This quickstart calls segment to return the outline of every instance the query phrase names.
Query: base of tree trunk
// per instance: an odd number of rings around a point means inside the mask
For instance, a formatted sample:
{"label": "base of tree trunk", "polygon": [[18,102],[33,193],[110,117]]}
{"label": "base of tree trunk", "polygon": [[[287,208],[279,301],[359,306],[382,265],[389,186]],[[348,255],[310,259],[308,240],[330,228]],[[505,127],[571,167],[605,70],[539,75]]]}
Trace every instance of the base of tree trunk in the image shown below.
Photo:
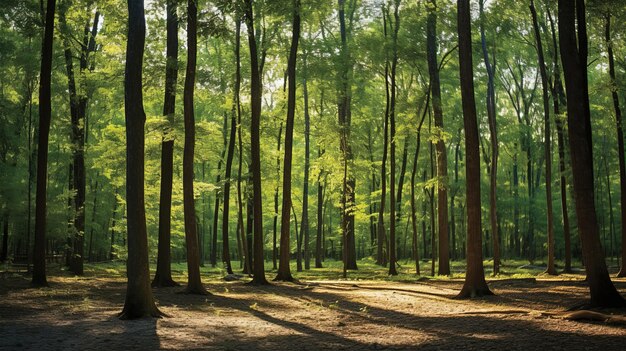
{"label": "base of tree trunk", "polygon": [[486,285],[478,287],[474,286],[464,286],[459,294],[454,298],[459,299],[465,299],[495,295]]}
{"label": "base of tree trunk", "polygon": [[290,273],[288,274],[286,274],[282,272],[278,272],[277,275],[272,281],[292,282],[299,282],[298,280],[293,277]]}
{"label": "base of tree trunk", "polygon": [[38,288],[49,287],[49,285],[46,278],[45,277],[42,279],[37,279],[33,278],[30,285],[34,288]]}
{"label": "base of tree trunk", "polygon": [[213,295],[210,293],[200,284],[199,286],[196,285],[192,286],[188,285],[182,292],[179,292],[183,294],[202,295]]}
{"label": "base of tree trunk", "polygon": [[558,273],[555,268],[556,267],[549,267],[551,268],[547,268],[545,272],[544,270],[544,274],[552,275],[554,276],[558,275]]}
{"label": "base of tree trunk", "polygon": [[180,286],[180,284],[172,279],[171,277],[161,277],[160,275],[156,275],[154,279],[151,284],[151,287],[155,288],[172,287]]}
{"label": "base of tree trunk", "polygon": [[128,305],[128,304],[124,306],[123,311],[118,314],[117,317],[122,320],[130,320],[142,318],[156,318],[169,317],[162,312],[155,306],[145,306],[145,304],[134,305],[136,304]]}
{"label": "base of tree trunk", "polygon": [[316,263],[314,268],[323,268],[323,265],[320,263]]}
{"label": "base of tree trunk", "polygon": [[265,277],[261,278],[253,277],[253,279],[248,283],[246,284],[253,286],[259,286],[268,285],[272,285]]}

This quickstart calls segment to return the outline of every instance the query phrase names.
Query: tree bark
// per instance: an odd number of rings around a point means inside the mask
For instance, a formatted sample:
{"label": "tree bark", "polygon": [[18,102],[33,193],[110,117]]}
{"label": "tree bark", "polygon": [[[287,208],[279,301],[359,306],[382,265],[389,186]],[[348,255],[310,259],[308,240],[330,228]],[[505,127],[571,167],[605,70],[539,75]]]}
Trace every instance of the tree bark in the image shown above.
{"label": "tree bark", "polygon": [[398,275],[396,267],[397,262],[396,237],[396,201],[395,186],[396,168],[395,170],[396,138],[395,108],[396,102],[396,73],[398,60],[397,39],[399,27],[399,16],[398,11],[400,0],[395,0],[394,13],[394,19],[392,39],[392,51],[393,53],[391,67],[391,77],[390,112],[390,159],[390,220],[389,251],[389,275]]}
{"label": "tree bark", "polygon": [[168,125],[165,130],[162,142],[161,159],[161,172],[159,214],[159,233],[157,263],[156,273],[152,283],[152,287],[166,287],[179,285],[172,279],[171,272],[171,214],[173,171],[173,159],[174,141],[173,134],[175,110],[176,85],[178,74],[178,18],[175,0],[168,0],[166,4],[167,20],[166,76],[163,111],[163,115],[166,116]]}
{"label": "tree bark", "polygon": [[[37,168],[36,209],[35,218],[35,230],[33,254],[33,266],[32,285],[37,287],[48,286],[46,274],[45,248],[46,234],[47,181],[48,151],[48,147],[51,113],[51,83],[52,61],[54,29],[54,20],[56,0],[47,0],[45,21],[44,38],[42,44],[42,51],[40,72],[39,101],[39,126]],[[26,250],[31,250],[28,246]]]}
{"label": "tree bark", "polygon": [[605,16],[605,39],[607,46],[609,65],[609,73],[611,81],[611,91],[616,119],[619,164],[620,184],[620,213],[622,224],[621,234],[622,238],[621,257],[621,268],[616,277],[626,277],[626,264],[624,260],[626,259],[626,225],[623,224],[626,223],[626,168],[624,146],[624,137],[621,110],[619,105],[618,88],[616,81],[613,47],[613,43],[611,37],[611,15],[608,11]]}
{"label": "tree bark", "polygon": [[126,52],[125,83],[125,109],[127,148],[126,180],[127,236],[128,249],[127,272],[128,281],[124,307],[119,316],[123,319],[132,319],[144,317],[159,317],[163,314],[156,308],[150,285],[148,246],[145,211],[144,180],[145,113],[143,107],[142,80],[142,66],[145,42],[145,21],[143,0],[128,0],[128,36]]}
{"label": "tree bark", "polygon": [[254,275],[251,284],[256,285],[264,285],[268,284],[265,276],[264,261],[264,248],[263,233],[262,210],[261,166],[260,161],[260,128],[261,106],[262,91],[261,90],[261,78],[259,70],[257,47],[254,30],[253,7],[253,0],[246,0],[246,19],[251,66],[251,173],[253,189],[253,199],[252,199],[254,247],[253,252],[254,257],[253,264],[253,271]]}
{"label": "tree bark", "polygon": [[471,33],[470,0],[457,0],[457,20],[459,40],[459,52],[461,91],[465,133],[466,163],[466,183],[467,235],[467,259],[466,276],[463,287],[458,296],[462,298],[489,295],[493,294],[489,289],[484,277],[482,250],[481,219],[480,184],[480,162],[478,128],[474,95]]}
{"label": "tree bark", "polygon": [[301,232],[303,237],[304,253],[304,268],[309,271],[310,267],[310,255],[309,240],[310,242],[308,207],[309,185],[310,152],[310,123],[309,104],[307,84],[307,55],[305,51],[303,62],[304,69],[302,86],[303,85],[304,110],[305,126],[305,161],[304,168],[303,191],[303,204],[301,220]]}
{"label": "tree bark", "polygon": [[[338,12],[341,42],[340,54],[341,58],[340,70],[341,88],[339,93],[338,112],[338,117],[340,128],[340,140],[341,150],[344,157],[344,173],[345,177],[342,195],[343,200],[346,204],[342,216],[342,225],[345,229],[345,261],[346,269],[357,270],[356,258],[355,235],[355,217],[354,213],[356,181],[353,175],[348,172],[349,166],[352,162],[353,158],[350,140],[351,112],[351,82],[352,60],[347,41],[347,33],[345,19],[345,0],[338,0],[339,10]],[[350,11],[354,11],[353,7]]]}
{"label": "tree bark", "polygon": [[[384,249],[386,243],[386,239],[384,221],[384,216],[386,203],[387,183],[387,175],[386,168],[388,151],[389,120],[390,105],[389,76],[389,64],[388,59],[386,56],[385,69],[385,80],[386,102],[385,114],[383,124],[383,150],[381,170],[381,195],[378,214],[377,239],[377,264],[382,265],[386,265],[388,256]],[[387,36],[387,19],[386,12],[383,7],[383,32],[386,39]]]}
{"label": "tree bark", "polygon": [[489,196],[490,202],[489,214],[492,237],[493,253],[493,276],[499,275],[500,259],[500,240],[497,225],[497,166],[499,153],[497,136],[496,119],[495,88],[494,78],[495,72],[495,61],[493,67],[490,61],[486,42],[484,20],[484,0],[479,0],[481,47],[488,77],[488,85],[486,101],[489,127],[491,152],[491,159],[489,172],[490,180],[490,192]]}
{"label": "tree bark", "polygon": [[552,156],[551,147],[550,114],[550,103],[548,91],[548,77],[544,57],[541,36],[537,19],[537,15],[533,0],[530,1],[530,9],[533,21],[533,25],[536,41],[538,57],[538,63],[541,77],[544,114],[544,147],[546,167],[545,175],[546,179],[547,234],[548,248],[548,260],[546,273],[552,275],[556,275],[555,260],[555,245],[552,202],[551,179]]}
{"label": "tree bark", "polygon": [[237,17],[236,23],[235,54],[237,61],[236,71],[233,95],[233,103],[231,111],[231,122],[228,147],[225,169],[225,174],[223,196],[223,213],[222,226],[223,248],[223,255],[222,259],[228,274],[233,274],[230,257],[229,246],[229,233],[228,235],[229,221],[230,193],[232,164],[234,156],[239,101],[240,85],[240,73],[239,62],[240,56],[239,52],[240,42],[240,32],[241,22]]}
{"label": "tree bark", "polygon": [[562,211],[563,230],[565,250],[565,258],[564,273],[571,273],[571,239],[567,199],[567,192],[566,171],[565,166],[566,162],[565,157],[565,135],[563,123],[564,116],[561,115],[560,109],[561,105],[565,105],[565,98],[560,73],[558,51],[558,46],[555,27],[551,14],[548,7],[548,18],[550,22],[553,46],[553,70],[554,74],[552,87],[553,109],[555,117],[555,123],[557,131],[557,141],[559,158],[560,188],[561,207]]}
{"label": "tree bark", "polygon": [[583,256],[590,292],[590,305],[601,307],[624,307],[626,303],[613,284],[610,279],[600,241],[594,198],[594,185],[592,139],[587,73],[587,62],[588,46],[586,26],[585,4],[583,0],[568,1],[564,0],[558,0],[558,21],[561,59],[563,64],[565,83],[567,94],[568,127],[576,209],[578,225],[583,251]]}
{"label": "tree bark", "polygon": [[188,51],[186,73],[184,87],[184,122],[185,134],[183,158],[183,193],[185,237],[187,256],[188,282],[186,292],[192,294],[203,294],[207,293],[201,282],[199,251],[195,207],[194,190],[193,186],[194,180],[195,129],[194,102],[195,79],[197,50],[197,7],[196,0],[188,0],[187,37],[187,45]]}
{"label": "tree bark", "polygon": [[[296,71],[297,53],[300,34],[300,0],[293,0],[293,16],[292,39],[287,69],[288,79],[288,91],[287,114],[285,133],[284,164],[283,169],[283,190],[281,220],[280,250],[279,267],[275,281],[294,281],[290,269],[290,212],[292,205],[291,193],[292,171],[292,153],[294,121],[296,97]],[[297,244],[298,251],[301,245]]]}
{"label": "tree bark", "polygon": [[437,51],[436,25],[437,19],[437,13],[436,0],[430,0],[430,6],[428,7],[427,28],[427,55],[432,94],[432,104],[433,108],[435,125],[437,165],[437,193],[438,241],[438,249],[439,253],[438,258],[438,275],[450,275],[449,256],[448,221],[447,192],[447,158],[444,137],[443,115],[441,105],[441,95]]}

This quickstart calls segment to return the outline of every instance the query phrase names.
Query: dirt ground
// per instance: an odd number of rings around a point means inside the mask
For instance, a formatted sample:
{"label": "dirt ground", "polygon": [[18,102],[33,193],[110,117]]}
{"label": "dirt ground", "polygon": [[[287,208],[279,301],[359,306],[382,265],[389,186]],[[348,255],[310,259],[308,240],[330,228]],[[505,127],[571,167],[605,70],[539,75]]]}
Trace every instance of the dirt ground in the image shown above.
{"label": "dirt ground", "polygon": [[[516,280],[494,281],[489,283],[496,296],[472,300],[453,300],[462,283],[458,280],[443,281],[435,280],[403,283],[384,281],[307,281],[300,285],[280,283],[265,287],[248,286],[244,281],[206,283],[212,295],[200,296],[180,294],[182,287],[154,289],[160,310],[168,314],[168,318],[122,321],[115,317],[124,303],[125,281],[120,278],[94,277],[84,278],[50,277],[51,288],[31,289],[27,278],[14,276],[0,279],[0,349],[64,350],[113,349],[306,350],[328,349],[343,350],[415,349],[426,350],[626,350],[626,326],[597,322],[570,321],[547,315],[541,312],[558,312],[585,299],[588,290],[580,280]],[[621,291],[626,291],[626,280],[617,280],[616,284]],[[626,311],[609,311],[623,316]]]}

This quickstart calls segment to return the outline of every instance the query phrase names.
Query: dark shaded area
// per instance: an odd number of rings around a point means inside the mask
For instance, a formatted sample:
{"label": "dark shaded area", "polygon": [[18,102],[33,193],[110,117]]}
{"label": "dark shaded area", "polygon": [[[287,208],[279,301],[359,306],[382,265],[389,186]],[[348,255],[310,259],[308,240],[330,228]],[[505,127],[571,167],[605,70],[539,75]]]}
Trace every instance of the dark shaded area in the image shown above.
{"label": "dark shaded area", "polygon": [[[292,349],[296,346],[305,350],[323,349],[354,350],[394,349],[453,350],[491,349],[526,350],[535,348],[540,340],[542,348],[575,350],[592,349],[619,349],[623,344],[626,328],[602,324],[564,321],[540,317],[531,318],[513,314],[456,314],[442,310],[429,311],[428,316],[369,305],[370,299],[359,300],[346,292],[380,291],[386,299],[414,297],[415,304],[449,304],[455,307],[454,290],[460,287],[461,281],[417,283],[396,285],[360,282],[356,284],[337,282],[306,285],[276,284],[269,286],[254,286],[241,282],[205,284],[217,295],[209,296],[180,295],[183,287],[154,289],[160,308],[173,317],[160,320],[144,319],[133,321],[120,321],[114,316],[123,300],[125,284],[121,281],[94,279],[74,281],[51,281],[53,288],[41,290],[28,288],[28,279],[14,277],[0,280],[0,349],[47,347],[51,349],[115,349],[122,346],[126,349],[155,349],[167,347],[225,350]],[[534,309],[535,305],[559,311],[581,299],[584,281],[508,281],[490,283],[498,295],[476,301],[471,310],[498,309]],[[316,305],[338,315],[335,328],[320,329],[318,320],[303,317],[310,305]],[[217,328],[194,328],[195,315],[210,319],[219,324]],[[300,306],[303,310],[281,315],[277,312],[294,307],[282,305],[276,297],[284,298]],[[370,335],[370,328],[388,327],[396,332],[393,339],[385,335]],[[559,323],[578,323],[577,333],[554,330]],[[595,327],[589,324],[600,324],[605,335],[586,335],[584,327]],[[255,325],[237,324],[238,318],[255,318]],[[33,300],[9,298],[16,292]],[[79,342],[72,336],[78,333],[88,335]],[[626,282],[620,281],[615,283],[622,290],[626,289]],[[172,341],[172,331],[180,331]],[[254,294],[254,301],[247,298],[247,294]],[[57,308],[51,309],[48,304],[56,304]],[[179,309],[172,314],[170,309]]]}

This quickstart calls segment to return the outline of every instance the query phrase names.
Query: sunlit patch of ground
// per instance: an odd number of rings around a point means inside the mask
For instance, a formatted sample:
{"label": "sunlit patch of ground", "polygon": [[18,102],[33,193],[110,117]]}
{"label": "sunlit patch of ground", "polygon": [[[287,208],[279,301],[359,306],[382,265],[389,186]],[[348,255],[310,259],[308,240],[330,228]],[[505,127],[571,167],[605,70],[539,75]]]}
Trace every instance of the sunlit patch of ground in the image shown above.
{"label": "sunlit patch of ground", "polygon": [[[178,294],[184,287],[153,289],[159,306],[170,317],[156,320],[121,321],[114,315],[121,310],[126,289],[122,265],[89,266],[86,277],[71,277],[60,271],[50,274],[51,288],[31,289],[27,277],[8,275],[0,279],[0,349],[67,350],[100,349],[135,349],[298,350],[332,349],[337,350],[381,349],[510,350],[616,350],[625,349],[626,327],[598,322],[575,322],[547,316],[542,312],[558,312],[585,299],[587,290],[579,274],[553,278],[541,275],[536,281],[511,279],[490,281],[490,286],[498,296],[474,300],[453,300],[463,281],[457,277],[420,281],[407,273],[400,278],[387,279],[379,272],[376,280],[365,280],[368,274],[362,273],[351,280],[324,279],[323,270],[300,274],[301,284],[276,284],[264,287],[248,286],[245,281],[223,282],[219,271],[203,270],[206,286],[213,295],[201,296]],[[626,280],[614,280],[621,291],[626,291]],[[184,272],[177,272],[175,278],[184,284]],[[624,315],[625,311],[608,311]]]}

